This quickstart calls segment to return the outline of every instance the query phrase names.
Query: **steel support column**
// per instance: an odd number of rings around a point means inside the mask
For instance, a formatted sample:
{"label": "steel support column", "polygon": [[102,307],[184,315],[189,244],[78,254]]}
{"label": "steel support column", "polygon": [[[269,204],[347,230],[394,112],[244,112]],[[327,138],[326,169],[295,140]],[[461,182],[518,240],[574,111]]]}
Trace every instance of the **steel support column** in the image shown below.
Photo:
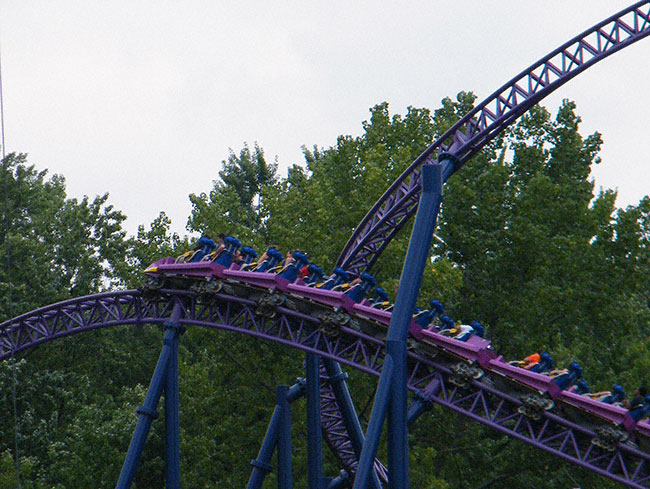
{"label": "steel support column", "polygon": [[292,489],[292,469],[291,446],[291,415],[289,402],[287,396],[289,390],[289,386],[278,386],[276,389],[276,402],[279,413],[279,417],[277,439],[278,482],[278,489]]}
{"label": "steel support column", "polygon": [[[178,334],[171,337],[170,352],[168,362],[164,394],[165,400],[165,442],[166,452],[165,459],[166,475],[165,479],[166,483],[166,489],[180,489],[180,430],[179,407],[179,382],[178,359],[178,342],[179,338]],[[182,328],[179,324],[173,327]],[[169,324],[167,327],[172,328]]]}
{"label": "steel support column", "polygon": [[391,393],[391,385],[393,369],[393,362],[392,357],[387,356],[384,362],[368,426],[364,444],[362,450],[353,487],[353,489],[367,489],[370,475],[374,467],[374,460],[376,456],[389,402],[389,397]]}
{"label": "steel support column", "polygon": [[444,160],[436,164],[426,164],[422,166],[421,179],[422,192],[415,221],[403,267],[394,308],[386,340],[386,358],[380,379],[376,396],[354,486],[354,489],[366,489],[370,465],[374,460],[384,419],[388,411],[388,474],[389,486],[393,489],[405,489],[409,488],[408,467],[407,388],[406,349],[406,342],[413,312],[419,292],[423,274],[430,248],[442,198],[443,167],[453,162],[453,155],[444,155]]}
{"label": "steel support column", "polygon": [[327,489],[341,489],[345,487],[349,487],[349,476],[346,471],[342,470],[339,476],[330,480],[327,486],[326,485]]}
{"label": "steel support column", "polygon": [[419,391],[417,394],[417,399],[409,406],[407,414],[407,424],[409,427],[424,413],[431,409],[432,403],[429,397],[434,396],[438,393],[441,387],[440,381],[436,379],[423,391]]}
{"label": "steel support column", "polygon": [[[353,401],[346,383],[348,377],[342,370],[339,363],[333,360],[323,358],[322,360],[329,378],[328,381],[330,384],[340,410],[343,422],[350,439],[353,450],[359,459],[365,442],[365,437],[355,409]],[[371,474],[371,487],[375,489],[381,489],[381,484],[377,474],[373,467]]]}
{"label": "steel support column", "polygon": [[177,302],[174,306],[169,322],[165,323],[165,332],[162,349],[145,398],[144,404],[136,410],[139,416],[116,487],[116,489],[129,489],[134,479],[148,433],[152,423],[158,416],[156,409],[167,379],[170,357],[177,355],[178,337],[182,331],[179,321],[182,313],[181,305]]}
{"label": "steel support column", "polygon": [[322,489],[323,485],[322,458],[322,444],[321,421],[320,396],[320,357],[313,353],[306,353],[306,396],[307,418],[308,446],[308,485],[309,489]]}
{"label": "steel support column", "polygon": [[[246,489],[261,489],[265,476],[273,470],[271,463],[272,456],[277,444],[280,422],[280,418],[282,414],[281,407],[276,405],[270,422],[259,452],[257,458],[251,461],[253,468]],[[302,397],[305,393],[305,382],[299,379],[299,382],[293,385],[287,392],[286,397],[288,402],[290,403]]]}
{"label": "steel support column", "polygon": [[274,470],[270,462],[277,442],[277,437],[278,427],[280,422],[281,410],[276,406],[273,413],[259,452],[257,458],[250,462],[253,467],[246,489],[261,489],[263,481],[267,474]]}

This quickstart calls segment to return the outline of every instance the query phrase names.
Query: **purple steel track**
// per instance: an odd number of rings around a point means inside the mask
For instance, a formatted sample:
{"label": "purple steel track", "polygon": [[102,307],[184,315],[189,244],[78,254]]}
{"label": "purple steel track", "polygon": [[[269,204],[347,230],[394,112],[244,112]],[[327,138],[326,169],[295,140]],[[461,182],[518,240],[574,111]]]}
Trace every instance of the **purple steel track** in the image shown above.
{"label": "purple steel track", "polygon": [[[358,457],[354,450],[348,433],[344,425],[340,409],[337,403],[333,390],[327,381],[328,376],[322,371],[322,379],[326,381],[321,383],[321,424],[323,431],[325,440],[345,470],[352,475],[356,474],[358,463]],[[380,461],[376,460],[374,466],[381,481],[385,483],[388,479],[386,468]]]}
{"label": "purple steel track", "polygon": [[[195,293],[168,289],[162,292],[164,299],[146,302],[138,291],[114,292],[79,298],[45,307],[0,324],[0,360],[42,343],[66,336],[105,327],[120,325],[162,324],[170,318],[173,304],[178,298],[184,306],[181,324],[216,328],[246,334],[317,354],[374,375],[380,375],[385,353],[383,340],[343,326],[336,333],[318,317],[279,306],[272,317],[260,313],[255,301],[229,294],[214,294],[209,304],[199,302]],[[388,244],[416,211],[420,195],[420,167],[444,152],[450,153],[457,159],[455,165],[445,167],[444,181],[494,137],[540,100],[575,76],[602,59],[650,34],[650,1],[641,1],[605,20],[566,43],[515,77],[481,103],[423,152],[391,186],[364,218],[339,257],[338,265],[358,274],[372,266]],[[650,488],[650,455],[632,446],[619,443],[610,451],[595,446],[596,432],[561,416],[544,410],[536,421],[520,413],[521,400],[493,387],[489,381],[474,381],[457,386],[448,364],[411,352],[409,356],[409,390],[427,393],[429,385],[436,385],[435,394],[428,394],[429,400],[563,459],[634,488]],[[322,407],[322,423],[326,440],[346,469],[353,475],[357,461],[335,400],[325,384],[321,391]],[[378,471],[382,476],[383,466],[376,464]]]}
{"label": "purple steel track", "polygon": [[[105,327],[120,325],[162,324],[169,319],[176,299],[182,304],[182,324],[186,326],[201,326],[232,331],[279,343],[326,357],[373,375],[379,375],[384,361],[385,350],[383,340],[343,326],[335,334],[316,317],[279,306],[272,318],[261,314],[254,301],[226,294],[214,294],[209,304],[202,304],[195,293],[179,290],[162,290],[162,299],[146,302],[138,291],[130,290],[83,297],[45,307],[0,324],[0,360],[34,346],[66,336]],[[534,421],[519,412],[520,400],[496,389],[487,381],[473,381],[460,388],[452,383],[454,375],[447,364],[438,362],[434,358],[413,351],[409,355],[409,389],[426,393],[428,384],[436,383],[441,386],[435,395],[429,395],[430,400],[467,417],[570,462],[635,488],[650,488],[650,454],[625,444],[617,444],[612,451],[602,449],[591,443],[597,436],[595,432],[554,413],[543,412],[539,420]],[[322,423],[329,445],[346,469],[354,473],[356,460],[331,393],[325,386],[322,392],[323,413]],[[381,475],[382,467],[377,465]]]}
{"label": "purple steel track", "polygon": [[388,189],[359,224],[338,258],[337,265],[357,275],[371,268],[388,244],[406,223],[416,212],[420,194],[420,169],[422,164],[433,161],[439,153],[450,152],[458,158],[457,164],[443,175],[445,180],[498,134],[539,101],[574,77],[599,61],[650,34],[650,2],[646,0],[636,3],[570,40],[513,78],[478,105],[423,152]]}

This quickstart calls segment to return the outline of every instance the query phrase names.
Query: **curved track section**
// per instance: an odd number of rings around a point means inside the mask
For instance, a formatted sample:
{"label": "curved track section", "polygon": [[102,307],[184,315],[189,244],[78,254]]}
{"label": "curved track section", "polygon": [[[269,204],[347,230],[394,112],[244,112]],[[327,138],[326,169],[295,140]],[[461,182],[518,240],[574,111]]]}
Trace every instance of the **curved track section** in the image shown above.
{"label": "curved track section", "polygon": [[[52,305],[15,318],[0,325],[0,359],[35,346],[58,338],[99,328],[124,324],[136,325],[145,323],[162,324],[170,318],[173,304],[178,301],[182,304],[183,316],[180,322],[186,326],[201,326],[237,332],[272,341],[332,359],[373,375],[380,375],[385,355],[384,343],[380,338],[388,325],[361,315],[352,315],[349,327],[343,326],[333,329],[324,311],[332,306],[316,305],[312,313],[307,314],[290,307],[261,307],[254,294],[247,296],[240,287],[237,295],[222,293],[203,295],[184,290],[159,290],[156,300],[145,300],[139,291],[124,291],[84,297]],[[409,389],[434,402],[512,437],[530,444],[565,460],[635,488],[650,488],[650,455],[633,445],[618,442],[606,450],[593,442],[599,436],[595,430],[572,421],[561,411],[542,411],[539,416],[531,417],[523,412],[521,398],[496,388],[489,370],[481,380],[459,380],[455,366],[459,356],[451,356],[442,344],[426,343],[423,347],[418,341],[409,354]],[[354,473],[356,456],[353,452],[331,395],[323,388],[323,427],[330,446],[349,472]],[[435,391],[427,388],[436,385]]]}
{"label": "curved track section", "polygon": [[418,157],[389,188],[359,224],[340,255],[336,264],[357,275],[371,268],[391,240],[416,212],[420,194],[420,168],[422,164],[433,162],[437,155],[447,152],[453,155],[456,163],[446,165],[443,171],[444,181],[498,134],[539,101],[571,79],[599,61],[650,34],[650,0],[637,3],[603,21],[564,44],[513,78],[477,106],[453,126]]}
{"label": "curved track section", "polygon": [[[327,444],[335,455],[346,472],[353,475],[356,474],[359,460],[359,455],[355,450],[343,420],[340,408],[338,404],[334,393],[331,387],[329,378],[323,369],[321,372],[321,424],[324,437]],[[385,484],[388,480],[387,469],[380,461],[376,459],[374,464],[374,468],[380,480]]]}
{"label": "curved track section", "polygon": [[120,325],[139,325],[145,322],[153,323],[162,321],[161,317],[169,317],[170,310],[163,313],[158,307],[145,304],[142,300],[140,292],[136,290],[128,290],[120,292],[113,292],[81,297],[43,307],[17,317],[0,324],[0,361],[12,355],[41,344],[66,336],[94,329]]}

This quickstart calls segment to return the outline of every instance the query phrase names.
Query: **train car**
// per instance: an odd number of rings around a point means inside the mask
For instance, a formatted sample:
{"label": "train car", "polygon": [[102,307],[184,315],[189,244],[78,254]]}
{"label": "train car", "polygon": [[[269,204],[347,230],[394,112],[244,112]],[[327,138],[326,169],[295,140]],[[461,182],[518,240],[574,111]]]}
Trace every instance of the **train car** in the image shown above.
{"label": "train car", "polygon": [[650,451],[650,421],[647,417],[637,422],[635,431],[636,441],[642,450],[646,451],[646,452]]}
{"label": "train car", "polygon": [[200,287],[202,283],[224,277],[224,271],[231,267],[240,268],[234,261],[236,252],[242,246],[236,238],[229,236],[224,239],[224,244],[218,255],[211,259],[207,256],[197,261],[185,261],[182,256],[176,259],[169,257],[159,260],[150,265],[144,272],[148,279],[144,289],[150,292],[165,287],[171,288],[176,287],[185,288]]}
{"label": "train car", "polygon": [[433,346],[435,350],[437,354],[444,353],[451,359],[462,360],[472,363],[476,363],[482,367],[486,366],[489,360],[496,357],[496,353],[494,352],[490,341],[475,334],[465,341],[458,340],[440,333],[433,328],[429,329],[417,329],[412,332],[412,336],[419,340],[425,345]]}
{"label": "train car", "polygon": [[597,436],[592,442],[596,445],[608,450],[613,450],[616,443],[627,441],[636,428],[637,423],[631,415],[628,409],[591,398],[585,395],[564,390],[558,394],[558,408],[569,418],[595,431]]}
{"label": "train car", "polygon": [[[313,275],[309,283],[299,278],[299,271],[310,263],[304,254],[296,252],[293,265],[273,270],[283,256],[276,250],[267,250],[266,262],[254,264],[259,271],[252,271],[251,261],[256,255],[255,250],[242,248],[245,253],[244,269],[234,262],[235,252],[241,246],[235,238],[227,237],[225,250],[215,259],[180,263],[174,258],[164,258],[153,263],[145,270],[149,289],[174,288],[189,288],[196,291],[203,300],[223,291],[256,300],[260,314],[272,317],[278,307],[287,307],[320,317],[325,333],[335,335],[343,327],[349,327],[381,339],[385,338],[393,312],[374,307],[365,297],[375,284],[373,277],[365,273],[360,283],[345,290],[336,290],[349,278],[344,270],[336,271],[318,287],[314,286],[323,273],[318,267],[312,266]],[[452,381],[461,387],[478,378],[518,397],[522,402],[521,412],[537,420],[543,411],[555,407],[570,419],[593,428],[598,436],[593,442],[602,448],[611,449],[619,442],[627,441],[631,432],[642,446],[650,448],[650,423],[646,420],[637,422],[627,409],[598,401],[567,390],[554,378],[509,364],[494,351],[490,341],[475,335],[464,341],[440,334],[434,327],[424,327],[412,319],[409,329],[416,352],[433,357],[452,368],[453,376]]]}

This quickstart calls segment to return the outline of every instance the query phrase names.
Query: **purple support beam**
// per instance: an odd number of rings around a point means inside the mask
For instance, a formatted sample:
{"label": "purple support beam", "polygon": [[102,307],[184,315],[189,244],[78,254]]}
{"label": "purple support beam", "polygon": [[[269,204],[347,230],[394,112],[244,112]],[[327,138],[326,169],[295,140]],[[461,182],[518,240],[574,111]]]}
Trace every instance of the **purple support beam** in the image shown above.
{"label": "purple support beam", "polygon": [[[174,303],[181,305],[183,316],[180,322],[184,327],[199,326],[218,329],[251,336],[317,354],[323,359],[351,366],[363,372],[378,376],[386,357],[384,342],[357,329],[341,327],[336,335],[326,334],[321,327],[321,319],[278,306],[277,315],[271,319],[257,315],[255,302],[245,298],[218,293],[210,303],[199,301],[197,294],[182,290],[162,290],[162,299],[148,302],[143,300],[138,291],[123,291],[80,298],[49,306],[0,324],[0,358],[10,357],[12,351],[24,351],[30,347],[70,335],[118,325],[163,324],[170,321]],[[449,365],[436,358],[409,351],[408,388],[415,393],[422,390],[437,380],[440,390],[427,396],[431,401],[469,418],[570,462],[637,489],[650,489],[650,453],[622,444],[615,445],[612,452],[604,452],[593,445],[592,440],[597,437],[592,427],[577,425],[561,412],[543,412],[540,421],[533,422],[517,411],[522,402],[508,393],[492,388],[487,382],[472,382],[461,389],[449,382],[453,375]],[[354,468],[354,451],[342,431],[333,437],[326,436],[329,445],[339,459],[348,461],[346,467]],[[343,424],[340,411],[322,408],[325,429],[339,429]],[[383,474],[382,466],[374,465]]]}

